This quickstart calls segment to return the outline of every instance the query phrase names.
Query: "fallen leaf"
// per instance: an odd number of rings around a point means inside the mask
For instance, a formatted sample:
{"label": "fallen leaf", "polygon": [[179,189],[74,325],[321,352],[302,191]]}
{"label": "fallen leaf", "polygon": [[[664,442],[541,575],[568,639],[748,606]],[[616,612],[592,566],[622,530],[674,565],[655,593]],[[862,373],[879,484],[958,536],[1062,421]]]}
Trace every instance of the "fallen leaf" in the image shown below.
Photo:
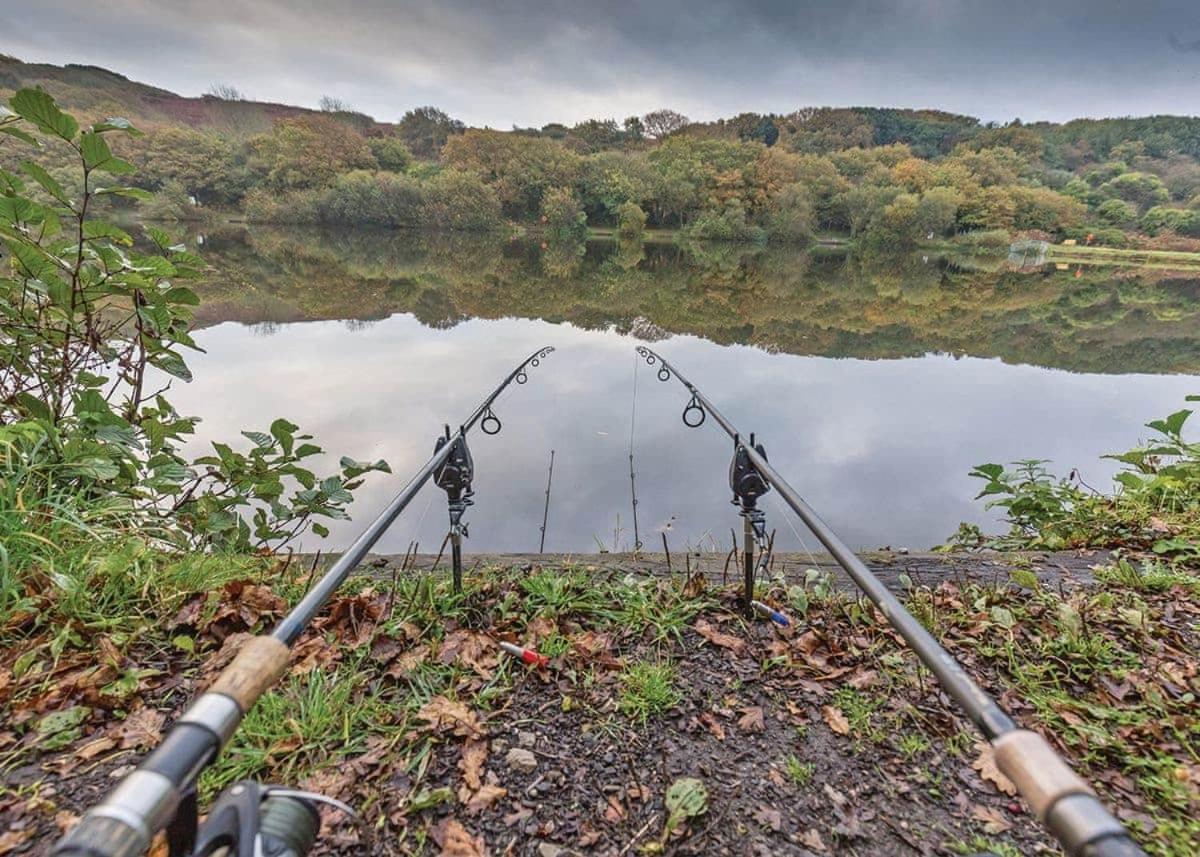
{"label": "fallen leaf", "polygon": [[10,830],[0,834],[0,855],[9,853],[17,848],[33,836],[34,832],[31,828],[26,830],[14,831]]}
{"label": "fallen leaf", "polygon": [[755,706],[743,709],[742,714],[737,723],[739,730],[750,732],[760,732],[765,729],[764,714],[762,707]]}
{"label": "fallen leaf", "polygon": [[458,766],[463,775],[464,784],[474,791],[483,785],[482,772],[488,753],[488,746],[486,741],[480,740],[469,740],[463,744]]}
{"label": "fallen leaf", "polygon": [[827,848],[817,830],[813,829],[805,832],[801,837],[801,843],[811,850],[822,853],[826,852]]}
{"label": "fallen leaf", "polygon": [[774,809],[764,806],[760,806],[754,815],[755,820],[765,827],[777,832],[782,828],[782,816],[779,810]]}
{"label": "fallen leaf", "polygon": [[106,735],[88,741],[75,750],[76,757],[83,760],[89,760],[98,755],[114,748],[117,746],[117,741],[110,736]]}
{"label": "fallen leaf", "polygon": [[725,732],[722,725],[711,712],[706,712],[700,716],[699,721],[706,726],[709,731],[720,741],[725,741]]}
{"label": "fallen leaf", "polygon": [[488,853],[483,838],[479,836],[472,836],[461,823],[452,818],[448,818],[434,829],[433,834],[435,841],[441,846],[440,857],[485,857]]}
{"label": "fallen leaf", "polygon": [[826,705],[821,708],[823,718],[832,731],[843,736],[849,735],[850,731],[850,726],[848,721],[841,709],[836,706],[830,705]]}
{"label": "fallen leaf", "polygon": [[126,718],[119,731],[121,749],[145,749],[154,745],[160,740],[165,722],[165,715],[152,708],[145,706],[134,711]]}
{"label": "fallen leaf", "polygon": [[981,778],[991,783],[1002,793],[1012,796],[1017,794],[1017,790],[1014,784],[997,768],[992,746],[986,742],[980,741],[975,743],[979,754],[976,760],[972,763],[972,767],[980,774]]}
{"label": "fallen leaf", "polygon": [[507,794],[507,789],[494,784],[483,784],[465,803],[467,815],[475,815],[482,811],[491,807],[494,803]]}
{"label": "fallen leaf", "polygon": [[985,832],[993,835],[1005,832],[1012,828],[1012,823],[997,809],[981,805],[973,805],[971,812],[971,818],[982,823]]}
{"label": "fallen leaf", "polygon": [[463,703],[451,700],[441,695],[432,698],[418,711],[417,717],[428,722],[433,731],[448,731],[461,737],[474,738],[482,737],[485,732],[479,721],[478,716]]}
{"label": "fallen leaf", "polygon": [[615,823],[620,821],[624,818],[626,813],[624,808],[619,799],[613,795],[607,796],[607,805],[604,814],[604,819],[610,823]]}
{"label": "fallen leaf", "polygon": [[721,631],[713,626],[707,620],[701,619],[695,623],[695,630],[713,645],[729,649],[736,654],[741,654],[745,648],[745,641],[739,638]]}

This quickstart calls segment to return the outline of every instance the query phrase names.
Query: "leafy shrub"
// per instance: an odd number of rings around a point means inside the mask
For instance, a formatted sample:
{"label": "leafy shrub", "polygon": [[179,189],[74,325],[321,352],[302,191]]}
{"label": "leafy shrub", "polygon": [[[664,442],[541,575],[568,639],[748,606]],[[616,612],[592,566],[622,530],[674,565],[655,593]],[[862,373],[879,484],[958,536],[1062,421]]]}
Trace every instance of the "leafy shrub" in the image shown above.
{"label": "leafy shrub", "polygon": [[[180,448],[198,420],[175,412],[158,374],[185,381],[191,378],[183,353],[196,347],[189,333],[198,296],[182,284],[198,275],[203,262],[160,230],[147,227],[145,253],[128,233],[89,214],[91,201],[113,195],[145,199],[147,192],[119,184],[135,167],[112,154],[107,136],[139,134],[126,120],[112,119],[83,128],[43,91],[26,89],[9,99],[14,114],[0,117],[0,132],[34,144],[33,129],[73,154],[80,192],[74,196],[34,160],[21,163],[25,177],[0,169],[0,231],[10,275],[0,279],[0,470],[23,477],[22,509],[40,509],[45,499],[66,494],[79,504],[121,508],[130,526],[151,529],[159,538],[184,546],[234,549],[276,548],[307,531],[327,532],[314,518],[345,518],[345,508],[363,473],[386,468],[385,462],[362,464],[344,458],[339,472],[321,480],[299,462],[322,451],[287,420],[275,420],[268,433],[244,432],[253,448],[242,454],[226,444],[213,444],[216,454],[188,462]],[[28,179],[52,202],[44,204],[30,192]]]}
{"label": "leafy shrub", "polygon": [[484,231],[496,228],[502,221],[500,203],[495,190],[476,175],[458,170],[445,170],[430,178],[424,188],[423,220],[426,225],[436,228],[470,231]]}
{"label": "leafy shrub", "polygon": [[1110,198],[1097,207],[1096,214],[1104,223],[1118,228],[1131,226],[1136,223],[1138,218],[1136,208],[1123,200]]}
{"label": "leafy shrub", "polygon": [[1152,236],[1164,231],[1169,231],[1188,236],[1200,236],[1200,210],[1171,208],[1160,206],[1154,206],[1146,211],[1143,215],[1140,222],[1142,230]]}
{"label": "leafy shrub", "polygon": [[616,210],[618,227],[618,235],[623,238],[632,239],[640,239],[644,234],[647,219],[647,215],[637,203],[628,201],[619,205]]}
{"label": "leafy shrub", "polygon": [[401,138],[393,136],[386,137],[375,137],[367,139],[368,145],[380,169],[388,172],[402,173],[406,171],[412,163],[413,159],[411,153]]}
{"label": "leafy shrub", "polygon": [[555,187],[546,191],[541,200],[541,220],[553,241],[577,241],[587,237],[587,217],[577,195],[571,188]]}
{"label": "leafy shrub", "polygon": [[686,238],[715,241],[752,242],[760,243],[766,240],[766,234],[763,229],[749,222],[744,211],[740,206],[730,205],[720,212],[709,210],[704,211],[690,224],[683,231]]}
{"label": "leafy shrub", "polygon": [[[1188,561],[1200,561],[1200,442],[1189,442],[1182,434],[1192,411],[1185,409],[1146,424],[1156,435],[1150,444],[1106,457],[1124,465],[1114,478],[1119,489],[1113,495],[1098,494],[1073,477],[1058,480],[1045,467],[1045,460],[1017,461],[1013,471],[995,463],[978,465],[970,474],[986,482],[978,497],[991,497],[987,508],[1002,508],[1011,527],[1009,534],[985,540],[996,547],[1061,549],[1071,547],[1148,548],[1162,555]],[[1200,396],[1189,396],[1188,401],[1200,401]]]}
{"label": "leafy shrub", "polygon": [[321,192],[316,201],[317,215],[322,222],[350,224],[366,224],[409,227],[419,225],[422,214],[422,191],[418,181],[407,176],[388,172],[353,171],[338,177],[332,186]]}
{"label": "leafy shrub", "polygon": [[272,191],[264,188],[257,188],[246,194],[243,203],[243,210],[246,219],[252,222],[279,224],[310,224],[319,222],[320,216],[318,209],[319,196],[317,191],[306,190],[287,192]]}

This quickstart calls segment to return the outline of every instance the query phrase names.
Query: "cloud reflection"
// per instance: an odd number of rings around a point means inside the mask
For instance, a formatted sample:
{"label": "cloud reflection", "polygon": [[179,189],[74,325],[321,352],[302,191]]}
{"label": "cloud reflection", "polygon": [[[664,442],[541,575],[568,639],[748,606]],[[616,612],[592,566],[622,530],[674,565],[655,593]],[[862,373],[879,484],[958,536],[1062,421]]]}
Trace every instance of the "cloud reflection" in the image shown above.
{"label": "cloud reflection", "polygon": [[[281,323],[270,337],[257,336],[253,327],[227,322],[196,333],[207,353],[190,358],[196,380],[175,393],[180,412],[205,414],[198,443],[229,438],[283,415],[298,423],[330,451],[328,467],[341,455],[390,461],[395,475],[370,478],[351,508],[355,522],[335,522],[331,539],[305,548],[340,549],[427,458],[444,423],[460,421],[517,362],[544,344],[559,349],[531,373],[528,385],[510,387],[495,406],[505,429],[496,437],[470,436],[478,473],[467,551],[537,551],[549,450],[556,450],[552,503],[546,542],[547,551],[589,551],[632,542],[628,458],[634,368],[639,367],[635,443],[640,525],[647,543],[670,520],[672,546],[714,537],[724,545],[737,518],[725,479],[731,444],[715,426],[687,430],[679,419],[687,395],[677,383],[661,384],[635,354],[636,337],[530,320],[469,320],[445,331],[425,327],[411,315],[398,315],[355,330],[339,322]],[[1190,376],[1087,375],[981,359],[938,356],[896,360],[836,359],[776,354],[679,335],[655,345],[746,431],[757,431],[772,460],[852,547],[927,547],[948,537],[962,520],[986,520],[966,472],[977,463],[1037,456],[1053,459],[1062,473],[1075,466],[1092,485],[1104,485],[1113,469],[1098,455],[1127,447],[1144,435],[1144,420],[1175,410],[1196,384]],[[435,552],[446,529],[445,497],[429,485],[383,539],[382,550],[402,553],[411,539]],[[799,547],[775,501],[766,502],[769,526],[778,527],[781,550]]]}

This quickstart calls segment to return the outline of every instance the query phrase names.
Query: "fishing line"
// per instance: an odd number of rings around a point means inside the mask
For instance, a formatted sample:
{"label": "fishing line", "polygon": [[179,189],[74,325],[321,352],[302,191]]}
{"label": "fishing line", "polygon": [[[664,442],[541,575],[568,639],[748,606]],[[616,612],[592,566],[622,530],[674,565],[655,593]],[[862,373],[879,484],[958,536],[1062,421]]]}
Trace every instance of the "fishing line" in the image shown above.
{"label": "fishing line", "polygon": [[776,511],[779,515],[787,524],[789,528],[800,544],[803,551],[809,560],[812,566],[819,571],[820,566],[815,556],[809,548],[806,541],[795,526],[790,515],[776,496],[772,494],[771,499]]}
{"label": "fishing line", "polygon": [[630,474],[632,513],[634,536],[634,548],[635,552],[642,548],[640,537],[637,513],[638,502],[636,492],[636,485],[634,465],[634,445],[638,383],[638,374],[641,358],[635,354],[633,373],[629,444],[628,451]]}

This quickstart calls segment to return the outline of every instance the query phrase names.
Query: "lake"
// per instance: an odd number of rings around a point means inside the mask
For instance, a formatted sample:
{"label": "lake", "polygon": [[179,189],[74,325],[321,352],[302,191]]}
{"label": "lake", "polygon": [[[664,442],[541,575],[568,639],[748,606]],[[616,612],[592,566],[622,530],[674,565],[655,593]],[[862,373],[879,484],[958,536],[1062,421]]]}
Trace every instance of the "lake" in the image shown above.
{"label": "lake", "polygon": [[[460,422],[515,364],[544,344],[558,349],[520,386],[513,385],[495,406],[504,431],[470,438],[477,471],[467,551],[537,551],[551,449],[555,457],[546,551],[565,552],[629,549],[633,542],[629,468],[631,434],[637,481],[639,534],[649,549],[660,549],[664,529],[673,547],[728,548],[730,526],[740,526],[726,481],[732,445],[711,421],[693,431],[679,420],[688,396],[678,383],[662,384],[633,351],[646,342],[678,366],[744,431],[754,431],[779,469],[851,546],[926,548],[946,540],[961,521],[995,522],[973,497],[981,484],[966,475],[978,463],[1039,457],[1106,489],[1114,467],[1099,456],[1126,449],[1147,435],[1142,423],[1181,408],[1185,395],[1200,392],[1200,281],[1162,274],[1081,269],[1012,271],[999,260],[957,262],[930,256],[863,258],[839,252],[731,246],[619,245],[607,242],[544,248],[534,241],[361,231],[336,233],[254,228],[188,236],[214,269],[200,291],[198,342],[207,352],[188,358],[196,380],[173,391],[181,413],[202,414],[196,447],[286,416],[314,435],[331,457],[387,458],[395,474],[372,477],[358,493],[351,523],[337,521],[330,539],[306,541],[305,548],[341,549],[426,459],[443,424]],[[434,553],[446,530],[445,495],[430,484],[386,536],[379,549],[402,553],[413,539]],[[763,503],[782,549],[813,545],[812,536],[791,529],[775,496]]]}

